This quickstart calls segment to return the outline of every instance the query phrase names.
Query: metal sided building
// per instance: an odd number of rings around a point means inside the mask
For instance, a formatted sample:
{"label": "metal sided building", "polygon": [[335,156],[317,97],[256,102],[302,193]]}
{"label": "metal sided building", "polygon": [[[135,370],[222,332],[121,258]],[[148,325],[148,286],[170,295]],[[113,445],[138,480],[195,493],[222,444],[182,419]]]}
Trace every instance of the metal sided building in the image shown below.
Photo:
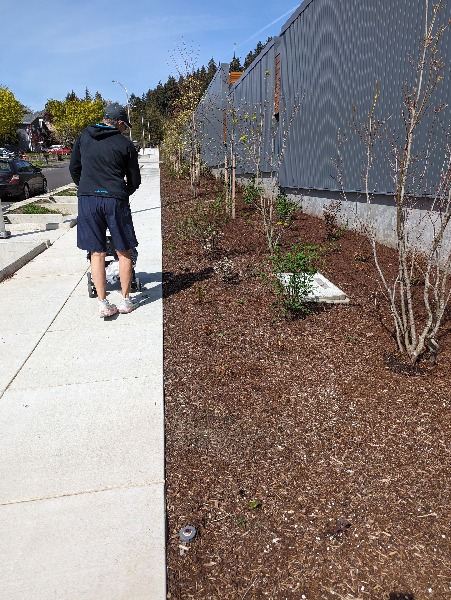
{"label": "metal sided building", "polygon": [[[322,209],[332,200],[340,198],[341,183],[337,179],[338,136],[347,137],[340,149],[343,172],[343,186],[352,202],[343,204],[351,223],[353,216],[364,210],[362,173],[365,148],[360,138],[350,127],[354,116],[356,123],[365,122],[372,107],[377,85],[379,95],[375,114],[376,120],[385,121],[382,143],[374,148],[375,158],[370,175],[370,188],[376,195],[374,205],[380,207],[380,240],[392,244],[393,211],[385,210],[393,204],[392,195],[394,187],[389,138],[403,137],[402,114],[405,82],[412,86],[416,78],[410,59],[417,57],[425,26],[425,0],[305,0],[280,30],[280,35],[272,40],[235,83],[229,85],[224,74],[228,66],[224,64],[207,91],[206,98],[221,85],[221,102],[217,103],[217,115],[221,120],[215,131],[222,131],[222,140],[217,136],[216,159],[204,153],[207,164],[217,167],[224,163],[224,152],[232,146],[237,158],[238,173],[255,173],[255,155],[259,152],[259,170],[268,175],[273,174],[283,150],[278,180],[281,187],[303,194],[303,209],[322,217]],[[446,106],[433,124],[434,114],[430,114],[422,123],[414,143],[414,154],[427,154],[427,163],[417,164],[417,179],[411,182],[415,192],[432,194],[443,166],[446,133],[450,125],[450,107]],[[448,30],[440,41],[439,52],[445,66],[433,98],[433,104],[447,104],[451,96],[451,46]],[[249,139],[255,132],[255,122],[262,114],[264,118],[257,152]],[[439,15],[439,22],[444,24],[451,18],[451,3]],[[212,123],[205,125],[205,139],[210,138]],[[433,145],[428,142],[432,126],[434,131]],[[432,4],[429,0],[429,18],[432,13]],[[294,107],[302,100],[299,110]],[[425,165],[424,175],[419,175]]]}
{"label": "metal sided building", "polygon": [[219,67],[196,110],[196,118],[200,134],[202,160],[206,165],[215,167],[224,162],[225,150],[227,142],[227,124],[226,117],[227,113],[226,108],[230,105],[229,96],[229,64],[221,63]]}

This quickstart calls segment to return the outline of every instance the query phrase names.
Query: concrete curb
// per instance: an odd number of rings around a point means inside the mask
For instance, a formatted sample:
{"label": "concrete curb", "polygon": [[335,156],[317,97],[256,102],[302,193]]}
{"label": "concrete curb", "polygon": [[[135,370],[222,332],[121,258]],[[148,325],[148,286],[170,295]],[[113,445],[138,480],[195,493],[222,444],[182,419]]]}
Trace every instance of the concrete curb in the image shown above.
{"label": "concrete curb", "polygon": [[3,214],[7,214],[11,210],[15,210],[13,209],[19,208],[28,204],[37,203],[44,201],[47,201],[57,193],[68,188],[72,184],[67,184],[57,188],[51,192],[45,194],[41,194],[32,197],[26,200],[16,202],[12,202],[8,207],[2,207]]}
{"label": "concrete curb", "polygon": [[[0,245],[0,282],[17,271],[45,250],[51,246],[55,239],[49,240],[42,239],[43,233],[47,231],[62,230],[69,230],[77,224],[77,216],[74,212],[76,201],[58,205],[57,195],[54,199],[55,194],[72,186],[71,184],[67,184],[45,194],[41,194],[22,201],[12,203],[6,207],[1,207],[7,229],[12,235]],[[34,203],[70,211],[66,214],[46,214],[26,215],[10,213],[10,211]],[[40,239],[26,243],[19,242],[14,239],[16,235],[25,234],[37,234]],[[62,199],[68,198],[61,195]]]}
{"label": "concrete curb", "polygon": [[7,265],[0,270],[0,281],[1,281],[18,270],[33,259],[38,255],[51,246],[50,239],[40,243],[33,247],[24,254]]}

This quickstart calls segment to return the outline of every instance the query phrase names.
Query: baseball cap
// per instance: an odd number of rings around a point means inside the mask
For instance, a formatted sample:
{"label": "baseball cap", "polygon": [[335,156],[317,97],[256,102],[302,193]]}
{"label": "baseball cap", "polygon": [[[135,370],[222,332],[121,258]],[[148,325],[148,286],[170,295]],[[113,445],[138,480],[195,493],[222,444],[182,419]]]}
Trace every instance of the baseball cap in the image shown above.
{"label": "baseball cap", "polygon": [[105,109],[104,114],[104,118],[115,121],[120,120],[124,122],[131,129],[131,125],[128,119],[128,116],[123,106],[118,103],[110,103]]}

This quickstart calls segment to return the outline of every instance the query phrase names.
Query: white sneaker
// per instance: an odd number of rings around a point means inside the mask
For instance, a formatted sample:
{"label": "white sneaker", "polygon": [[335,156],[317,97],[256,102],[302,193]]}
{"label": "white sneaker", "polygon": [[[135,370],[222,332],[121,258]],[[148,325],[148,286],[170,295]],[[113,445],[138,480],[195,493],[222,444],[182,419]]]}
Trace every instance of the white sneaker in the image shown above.
{"label": "white sneaker", "polygon": [[119,307],[119,313],[129,313],[136,309],[139,305],[139,301],[136,300],[131,298],[123,298]]}
{"label": "white sneaker", "polygon": [[99,314],[100,318],[103,318],[112,316],[118,312],[116,305],[112,304],[111,305],[108,301],[102,302],[104,301],[99,301]]}

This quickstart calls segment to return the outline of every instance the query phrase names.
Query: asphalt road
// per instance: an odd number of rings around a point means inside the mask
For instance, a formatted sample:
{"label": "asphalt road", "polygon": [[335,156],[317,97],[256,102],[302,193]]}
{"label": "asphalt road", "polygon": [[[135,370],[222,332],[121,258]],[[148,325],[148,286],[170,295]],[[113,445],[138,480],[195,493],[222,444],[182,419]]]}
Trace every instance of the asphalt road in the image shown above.
{"label": "asphalt road", "polygon": [[49,167],[42,167],[42,171],[46,178],[48,183],[48,187],[49,191],[52,191],[59,187],[69,184],[73,184],[69,171],[69,161],[63,161],[65,162],[55,163]]}

